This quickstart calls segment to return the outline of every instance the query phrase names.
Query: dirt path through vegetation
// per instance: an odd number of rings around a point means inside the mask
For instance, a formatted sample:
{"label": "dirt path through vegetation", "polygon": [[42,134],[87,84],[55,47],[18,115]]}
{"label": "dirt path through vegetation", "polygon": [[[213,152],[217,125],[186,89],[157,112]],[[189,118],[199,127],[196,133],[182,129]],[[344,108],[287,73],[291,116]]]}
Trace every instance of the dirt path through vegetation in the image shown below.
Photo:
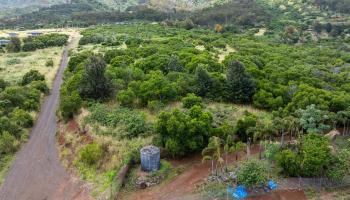
{"label": "dirt path through vegetation", "polygon": [[[211,166],[211,162],[202,163],[202,157],[199,155],[195,157],[186,158],[176,161],[172,161],[173,165],[177,166],[181,165],[185,166],[184,172],[178,176],[168,183],[155,187],[144,190],[140,190],[132,194],[131,197],[124,199],[135,200],[178,200],[183,199],[194,200],[201,199],[196,195],[192,193],[196,191],[196,185],[202,183],[206,177],[210,174]],[[231,154],[228,159],[228,162],[235,162],[235,154]],[[258,153],[259,150],[257,146],[251,149],[251,153],[254,154]],[[241,159],[246,156],[241,153],[238,159]]]}
{"label": "dirt path through vegetation", "polygon": [[16,155],[16,159],[7,176],[0,191],[0,199],[4,200],[85,200],[90,199],[82,183],[78,180],[76,180],[69,176],[60,162],[56,145],[56,138],[57,124],[56,111],[59,101],[59,93],[62,82],[62,78],[64,70],[68,62],[68,49],[74,47],[79,37],[73,35],[69,46],[64,49],[59,70],[54,81],[51,94],[46,97],[45,101],[42,105],[39,117],[31,132],[30,139]]}
{"label": "dirt path through vegetation", "polygon": [[[135,192],[128,197],[124,197],[124,199],[133,200],[201,200],[202,198],[198,195],[195,194],[196,186],[197,185],[203,182],[206,177],[210,174],[211,164],[210,162],[202,163],[202,159],[200,155],[199,156],[187,158],[180,160],[171,162],[175,166],[185,165],[185,169],[183,173],[175,178],[171,181],[162,185],[143,190],[139,190]],[[255,200],[295,200],[295,196],[299,200],[306,200],[306,198],[303,191],[295,190],[285,190],[281,191],[277,191],[266,195],[253,197],[248,199]],[[258,146],[254,146],[251,150],[251,154],[256,154],[260,151]],[[229,155],[228,162],[235,162],[235,154]],[[240,152],[238,160],[241,160],[246,156],[241,153]]]}

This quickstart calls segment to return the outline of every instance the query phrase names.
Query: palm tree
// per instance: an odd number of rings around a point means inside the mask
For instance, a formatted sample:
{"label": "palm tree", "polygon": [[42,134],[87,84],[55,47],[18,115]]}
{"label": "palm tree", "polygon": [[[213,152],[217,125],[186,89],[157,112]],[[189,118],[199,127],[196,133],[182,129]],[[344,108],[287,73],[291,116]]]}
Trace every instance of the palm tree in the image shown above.
{"label": "palm tree", "polygon": [[286,116],[288,117],[283,118],[284,125],[286,126],[287,132],[288,134],[289,132],[289,138],[290,142],[292,140],[293,130],[295,126],[295,123],[297,119],[295,117],[291,116]]}
{"label": "palm tree", "polygon": [[[218,164],[219,164],[221,168],[222,168],[224,161],[221,154],[222,145],[221,140],[220,138],[214,136],[209,139],[209,142],[207,147],[203,149],[202,153],[203,159],[203,161],[210,160],[212,161],[212,174],[214,174],[214,170],[217,174],[217,170]],[[214,168],[214,159],[216,162],[215,167],[215,171]]]}

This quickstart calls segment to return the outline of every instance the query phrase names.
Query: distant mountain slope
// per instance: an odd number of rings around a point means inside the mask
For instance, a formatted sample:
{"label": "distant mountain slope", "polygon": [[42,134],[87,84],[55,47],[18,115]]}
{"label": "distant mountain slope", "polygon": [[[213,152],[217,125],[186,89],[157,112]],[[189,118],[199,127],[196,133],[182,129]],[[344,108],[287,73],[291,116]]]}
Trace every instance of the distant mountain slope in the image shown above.
{"label": "distant mountain slope", "polygon": [[[312,29],[315,25],[322,26],[332,23],[338,29],[343,29],[336,32],[342,32],[349,29],[350,23],[350,16],[345,13],[340,13],[329,8],[329,2],[334,0],[287,0],[245,0],[68,0],[23,0],[0,0],[0,2],[6,2],[8,6],[14,6],[19,5],[21,1],[24,6],[30,6],[25,8],[17,8],[5,9],[6,12],[0,10],[0,24],[4,27],[18,27],[33,28],[63,26],[83,26],[139,20],[144,21],[174,21],[172,22],[181,21],[191,24],[212,27],[216,24],[222,24],[236,30],[243,28],[260,27],[281,31],[288,26],[293,26],[300,30]],[[338,0],[342,3],[350,0]],[[11,11],[11,9],[16,9],[16,11]],[[63,1],[66,3],[58,3]]]}
{"label": "distant mountain slope", "polygon": [[[218,3],[223,3],[229,0],[97,0],[97,1],[117,10],[125,10],[127,7],[141,4],[145,4],[149,5],[153,8],[164,10],[172,9],[174,8],[182,10],[199,9],[211,6]],[[4,0],[0,0],[0,8],[15,8],[34,7],[32,6],[41,7],[45,7],[64,3],[75,2],[83,2],[84,0]],[[85,1],[89,3],[89,0],[86,0]]]}
{"label": "distant mountain slope", "polygon": [[0,0],[0,8],[20,8],[34,6],[38,6],[43,7],[52,5],[57,4],[65,3],[68,1],[66,0]]}

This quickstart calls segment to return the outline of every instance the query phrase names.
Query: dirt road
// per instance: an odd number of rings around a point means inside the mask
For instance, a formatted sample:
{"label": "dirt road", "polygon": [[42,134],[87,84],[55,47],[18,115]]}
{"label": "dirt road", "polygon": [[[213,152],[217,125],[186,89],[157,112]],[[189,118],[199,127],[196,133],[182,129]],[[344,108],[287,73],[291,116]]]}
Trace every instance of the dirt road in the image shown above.
{"label": "dirt road", "polygon": [[59,160],[55,137],[57,126],[56,112],[59,101],[59,92],[62,81],[63,73],[68,61],[68,49],[74,45],[78,38],[74,36],[68,48],[67,46],[63,52],[61,64],[52,88],[51,94],[47,96],[41,108],[38,120],[32,130],[29,141],[17,154],[16,159],[7,176],[0,191],[0,199],[4,200],[81,200],[90,199],[81,182],[70,177],[66,172]]}

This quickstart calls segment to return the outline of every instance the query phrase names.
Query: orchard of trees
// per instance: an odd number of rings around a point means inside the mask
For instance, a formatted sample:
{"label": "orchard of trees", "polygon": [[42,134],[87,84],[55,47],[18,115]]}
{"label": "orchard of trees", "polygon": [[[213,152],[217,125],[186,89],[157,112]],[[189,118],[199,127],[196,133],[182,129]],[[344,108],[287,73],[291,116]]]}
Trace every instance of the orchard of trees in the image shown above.
{"label": "orchard of trees", "polygon": [[[348,134],[350,118],[349,70],[350,57],[346,52],[340,51],[334,43],[323,43],[322,49],[318,44],[311,43],[296,45],[271,42],[270,38],[258,38],[247,35],[234,35],[196,28],[190,30],[166,27],[159,25],[140,25],[101,26],[84,30],[80,41],[81,49],[88,43],[99,44],[94,51],[82,50],[72,54],[65,75],[61,91],[60,114],[66,121],[79,113],[82,107],[87,107],[90,113],[85,122],[93,126],[97,133],[120,139],[153,138],[153,143],[161,147],[171,157],[181,157],[193,153],[202,152],[203,160],[212,161],[212,174],[224,172],[230,164],[227,158],[229,154],[246,150],[246,143],[257,144],[261,143],[259,158],[265,159],[264,165],[257,165],[260,161],[250,160],[243,162],[240,172],[237,176],[239,182],[253,188],[267,180],[271,166],[281,168],[281,175],[296,177],[324,177],[336,181],[341,181],[345,174],[349,173],[349,162],[345,158],[350,149],[343,148],[329,149],[333,144],[322,135],[336,128],[342,128],[342,134]],[[222,105],[253,106],[258,111],[240,113],[236,118],[232,117],[236,111],[213,109],[213,105]],[[236,49],[223,59],[219,59],[221,53],[228,47]],[[279,138],[277,143],[267,142]],[[256,171],[253,179],[251,171]]]}

